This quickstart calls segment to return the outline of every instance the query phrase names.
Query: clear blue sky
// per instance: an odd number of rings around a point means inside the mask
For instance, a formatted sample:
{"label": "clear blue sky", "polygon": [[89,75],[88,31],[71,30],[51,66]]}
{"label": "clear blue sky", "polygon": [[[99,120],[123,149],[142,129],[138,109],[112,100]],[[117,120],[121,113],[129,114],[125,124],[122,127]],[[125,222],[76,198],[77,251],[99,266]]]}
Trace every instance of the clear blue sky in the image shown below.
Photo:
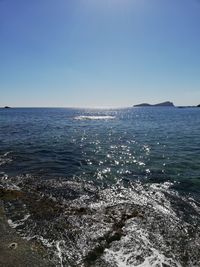
{"label": "clear blue sky", "polygon": [[196,0],[30,0],[0,0],[0,106],[8,105],[13,106],[69,106],[80,107],[129,106],[142,102],[156,103],[161,101],[170,100],[179,105],[195,105],[200,103],[200,1]]}

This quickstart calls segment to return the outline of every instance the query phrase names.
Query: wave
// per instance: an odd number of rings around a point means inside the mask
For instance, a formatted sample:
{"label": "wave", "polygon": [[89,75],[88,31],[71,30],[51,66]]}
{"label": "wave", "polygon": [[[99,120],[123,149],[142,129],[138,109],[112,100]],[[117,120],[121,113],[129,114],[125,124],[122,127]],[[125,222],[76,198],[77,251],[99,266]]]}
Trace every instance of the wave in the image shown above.
{"label": "wave", "polygon": [[0,155],[0,166],[7,164],[12,162],[11,156],[10,158],[9,156],[11,152],[9,152],[11,151],[7,152],[2,155]]}
{"label": "wave", "polygon": [[89,116],[83,115],[85,116],[78,116],[74,118],[77,120],[106,120],[115,119],[115,116],[103,116],[105,115],[97,116]]}

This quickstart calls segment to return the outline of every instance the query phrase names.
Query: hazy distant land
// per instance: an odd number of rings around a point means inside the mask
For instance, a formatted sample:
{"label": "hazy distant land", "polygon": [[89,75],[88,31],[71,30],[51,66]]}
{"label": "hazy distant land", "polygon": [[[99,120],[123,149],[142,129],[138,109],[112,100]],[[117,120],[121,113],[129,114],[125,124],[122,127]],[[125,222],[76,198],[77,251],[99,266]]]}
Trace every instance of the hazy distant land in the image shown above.
{"label": "hazy distant land", "polygon": [[175,106],[173,102],[167,101],[164,102],[155,104],[143,103],[132,106],[135,107],[172,107],[185,108],[189,108],[200,107],[200,104],[196,106]]}
{"label": "hazy distant land", "polygon": [[153,104],[145,103],[134,105],[134,107],[162,107],[160,106],[169,107],[174,107],[174,106],[173,102],[167,101],[165,102],[160,103],[156,104]]}

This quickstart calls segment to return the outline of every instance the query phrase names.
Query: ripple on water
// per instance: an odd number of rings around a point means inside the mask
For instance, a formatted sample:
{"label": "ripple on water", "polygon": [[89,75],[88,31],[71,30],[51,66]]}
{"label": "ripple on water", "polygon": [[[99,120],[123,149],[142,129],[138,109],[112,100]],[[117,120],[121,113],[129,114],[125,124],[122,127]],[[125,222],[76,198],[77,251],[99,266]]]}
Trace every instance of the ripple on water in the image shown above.
{"label": "ripple on water", "polygon": [[12,162],[12,159],[9,155],[12,153],[10,151],[5,153],[1,155],[0,156],[0,166],[7,164]]}

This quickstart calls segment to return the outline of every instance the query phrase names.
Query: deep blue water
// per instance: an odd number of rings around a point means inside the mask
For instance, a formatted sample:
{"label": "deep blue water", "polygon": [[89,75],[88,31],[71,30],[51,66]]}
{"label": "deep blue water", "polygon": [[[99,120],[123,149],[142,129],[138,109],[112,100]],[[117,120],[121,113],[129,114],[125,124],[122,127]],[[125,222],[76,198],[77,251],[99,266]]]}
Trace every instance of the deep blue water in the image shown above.
{"label": "deep blue water", "polygon": [[[200,191],[200,110],[196,108],[192,109],[164,108],[136,108],[112,110],[94,110],[50,108],[18,108],[14,109],[0,109],[0,144],[1,170],[10,176],[32,174],[42,179],[60,177],[71,178],[75,176],[89,180],[107,183],[112,183],[122,178],[131,179],[150,179],[159,181],[163,179],[168,179],[182,182],[183,191],[185,186],[185,190]],[[83,117],[77,120],[77,116],[113,116],[113,118],[103,119],[90,119]]]}
{"label": "deep blue water", "polygon": [[3,205],[8,223],[20,236],[43,248],[44,257],[51,261],[51,266],[72,267],[164,267],[200,267],[200,108],[153,108],[136,108],[105,110],[56,108],[22,108],[0,109],[0,204]]}

